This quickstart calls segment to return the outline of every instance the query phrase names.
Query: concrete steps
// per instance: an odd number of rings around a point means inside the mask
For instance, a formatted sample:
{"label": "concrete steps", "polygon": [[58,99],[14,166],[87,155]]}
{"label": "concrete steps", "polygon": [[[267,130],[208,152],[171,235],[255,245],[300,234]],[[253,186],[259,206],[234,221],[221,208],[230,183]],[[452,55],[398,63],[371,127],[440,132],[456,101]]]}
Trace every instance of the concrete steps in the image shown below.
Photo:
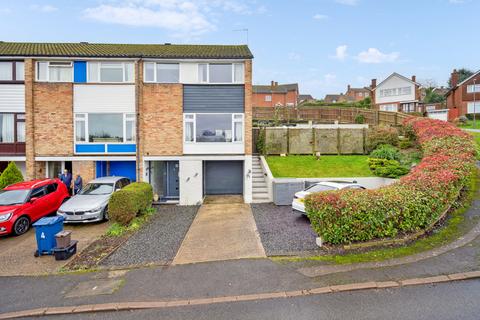
{"label": "concrete steps", "polygon": [[262,168],[260,158],[255,155],[252,160],[252,203],[266,203],[270,202],[268,192],[268,187],[265,179],[265,175]]}

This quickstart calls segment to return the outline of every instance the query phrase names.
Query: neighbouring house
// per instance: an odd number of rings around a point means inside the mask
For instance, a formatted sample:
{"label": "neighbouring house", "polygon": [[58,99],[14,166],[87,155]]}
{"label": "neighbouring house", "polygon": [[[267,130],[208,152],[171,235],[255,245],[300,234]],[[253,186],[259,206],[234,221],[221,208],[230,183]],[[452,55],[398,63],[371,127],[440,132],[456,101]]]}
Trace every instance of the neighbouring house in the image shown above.
{"label": "neighbouring house", "polygon": [[453,119],[463,115],[476,113],[480,113],[480,71],[478,71],[460,83],[459,78],[456,70],[453,70],[451,77],[451,84],[452,86],[446,94],[446,99],[447,107],[450,112],[449,120],[453,120]]}
{"label": "neighbouring house", "polygon": [[298,103],[299,92],[299,88],[297,83],[287,84],[278,84],[278,82],[271,81],[271,85],[253,85],[253,105],[256,107],[286,107],[296,107]]}
{"label": "neighbouring house", "polygon": [[346,96],[342,93],[338,94],[326,94],[324,98],[324,102],[327,103],[332,103],[347,102],[351,102],[354,100],[350,100],[349,97]]}
{"label": "neighbouring house", "polygon": [[298,99],[298,104],[309,102],[312,102],[317,100],[312,96],[313,95],[308,94],[299,94]]}
{"label": "neighbouring house", "polygon": [[420,90],[421,85],[416,82],[416,77],[412,76],[410,79],[397,73],[392,73],[391,75],[377,85],[377,80],[373,78],[371,83],[372,93],[372,103],[379,111],[406,112],[419,112]]}
{"label": "neighbouring house", "polygon": [[252,201],[252,54],[246,45],[103,44],[89,43],[30,43],[0,42],[0,101],[1,127],[0,155],[2,161],[24,161],[27,179],[55,177],[65,168],[83,177],[84,181],[103,176],[126,176],[132,180],[150,182],[161,201],[190,205],[202,203],[205,195],[226,194],[242,194],[246,203]]}
{"label": "neighbouring house", "polygon": [[346,93],[344,94],[347,98],[348,101],[360,101],[370,96],[371,92],[370,93],[370,88],[366,87],[360,88],[354,88],[349,85],[348,84]]}
{"label": "neighbouring house", "polygon": [[25,89],[25,78],[24,63],[22,59],[17,59],[14,58],[10,59],[0,60],[0,173],[4,170],[10,161],[14,161],[25,177],[26,170],[25,161]]}

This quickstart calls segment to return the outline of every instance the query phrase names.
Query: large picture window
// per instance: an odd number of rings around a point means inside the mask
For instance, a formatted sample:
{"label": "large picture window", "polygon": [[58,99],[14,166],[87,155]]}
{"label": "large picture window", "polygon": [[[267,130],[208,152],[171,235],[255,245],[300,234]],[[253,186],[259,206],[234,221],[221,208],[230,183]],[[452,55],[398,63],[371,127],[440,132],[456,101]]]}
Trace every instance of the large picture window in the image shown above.
{"label": "large picture window", "polygon": [[135,142],[136,136],[136,125],[135,114],[111,113],[91,113],[87,114],[77,113],[75,116],[75,141],[78,143],[86,142],[93,143],[120,143]]}
{"label": "large picture window", "polygon": [[209,143],[214,142],[220,143],[237,142],[243,142],[243,114],[200,114],[184,114],[184,130],[185,142]]}
{"label": "large picture window", "polygon": [[25,143],[25,121],[24,114],[0,113],[0,143]]}
{"label": "large picture window", "polygon": [[37,81],[60,82],[73,82],[73,63],[70,61],[49,61],[51,62],[43,61],[39,61],[37,64]]}
{"label": "large picture window", "polygon": [[106,83],[121,83],[125,82],[129,83],[134,81],[134,66],[133,62],[97,62],[93,61],[88,63],[87,72],[87,81],[93,83],[97,82]]}

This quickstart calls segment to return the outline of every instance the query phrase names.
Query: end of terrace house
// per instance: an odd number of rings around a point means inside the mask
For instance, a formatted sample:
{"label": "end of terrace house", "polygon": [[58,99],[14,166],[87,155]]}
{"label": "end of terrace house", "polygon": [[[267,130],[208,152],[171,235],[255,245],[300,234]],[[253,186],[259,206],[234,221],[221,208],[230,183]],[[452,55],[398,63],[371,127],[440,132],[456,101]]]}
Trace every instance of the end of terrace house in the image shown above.
{"label": "end of terrace house", "polygon": [[242,194],[246,202],[251,202],[252,192],[252,54],[247,45],[108,44],[86,43],[34,43],[0,42],[0,167],[13,160],[18,164],[27,179],[56,177],[64,168],[81,175],[85,181],[98,177],[114,175],[151,183],[160,201],[189,205],[201,203],[205,195],[224,194]]}

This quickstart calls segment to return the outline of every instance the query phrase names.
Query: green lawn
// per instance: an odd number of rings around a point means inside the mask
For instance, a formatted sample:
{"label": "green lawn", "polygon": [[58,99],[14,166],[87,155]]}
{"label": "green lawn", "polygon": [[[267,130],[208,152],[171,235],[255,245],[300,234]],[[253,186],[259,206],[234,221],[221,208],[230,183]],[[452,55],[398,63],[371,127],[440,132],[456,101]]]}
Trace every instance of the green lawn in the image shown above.
{"label": "green lawn", "polygon": [[459,127],[463,129],[480,129],[480,115],[476,120],[475,125],[473,124],[473,120],[468,120],[466,124],[458,124],[458,128]]}
{"label": "green lawn", "polygon": [[368,166],[368,156],[360,155],[324,155],[318,160],[313,156],[288,156],[284,157],[276,156],[268,156],[266,159],[274,177],[318,178],[327,177],[360,177],[373,176]]}

